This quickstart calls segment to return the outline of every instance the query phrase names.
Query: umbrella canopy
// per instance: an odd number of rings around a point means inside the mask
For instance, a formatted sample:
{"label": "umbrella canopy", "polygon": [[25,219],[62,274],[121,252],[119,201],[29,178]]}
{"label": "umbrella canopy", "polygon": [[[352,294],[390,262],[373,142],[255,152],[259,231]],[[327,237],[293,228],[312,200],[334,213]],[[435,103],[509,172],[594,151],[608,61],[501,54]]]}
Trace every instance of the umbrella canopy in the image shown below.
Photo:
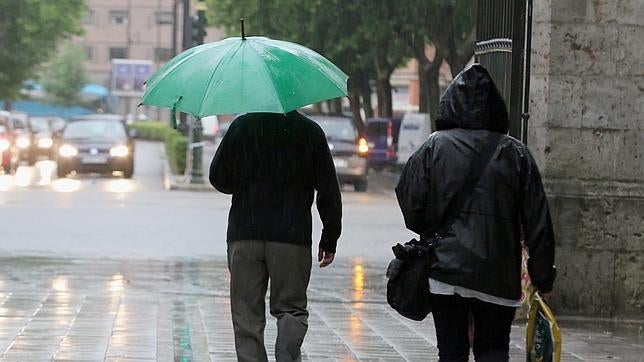
{"label": "umbrella canopy", "polygon": [[200,117],[211,115],[257,112],[286,113],[306,105],[347,95],[347,82],[348,76],[328,60],[314,51],[298,44],[261,37],[231,37],[223,40],[194,47],[178,55],[157,71],[147,82],[141,104],[172,108]]}

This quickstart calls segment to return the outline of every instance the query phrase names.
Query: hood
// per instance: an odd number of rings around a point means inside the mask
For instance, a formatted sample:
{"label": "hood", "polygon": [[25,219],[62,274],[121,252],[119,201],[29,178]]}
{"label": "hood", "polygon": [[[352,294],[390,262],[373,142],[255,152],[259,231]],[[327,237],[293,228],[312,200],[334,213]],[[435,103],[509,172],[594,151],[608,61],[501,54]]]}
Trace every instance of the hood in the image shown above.
{"label": "hood", "polygon": [[509,129],[509,121],[507,109],[503,99],[487,70],[481,64],[473,64],[457,75],[447,88],[440,101],[438,115],[436,122],[437,130],[442,130],[455,128],[476,129],[483,129],[503,133],[507,133]]}

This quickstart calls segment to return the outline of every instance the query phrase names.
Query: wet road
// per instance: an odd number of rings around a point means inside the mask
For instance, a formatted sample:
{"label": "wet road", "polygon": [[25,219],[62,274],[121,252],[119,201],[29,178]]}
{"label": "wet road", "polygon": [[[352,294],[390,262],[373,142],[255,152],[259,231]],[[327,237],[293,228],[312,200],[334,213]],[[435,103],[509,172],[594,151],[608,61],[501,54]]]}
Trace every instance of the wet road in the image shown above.
{"label": "wet road", "polygon": [[[54,162],[41,161],[34,167],[20,167],[15,175],[0,176],[0,219],[3,223],[0,251],[11,254],[37,254],[69,256],[153,257],[225,256],[225,233],[230,197],[216,192],[200,193],[176,191],[168,192],[163,190],[161,178],[162,169],[160,144],[140,142],[136,146],[135,173],[132,180],[83,175],[64,179],[56,179]],[[347,190],[344,194],[344,232],[339,244],[339,256],[387,259],[391,253],[390,246],[394,240],[408,239],[411,234],[405,230],[392,193],[387,194],[377,190],[362,194]],[[319,237],[321,225],[315,216],[314,241]]]}

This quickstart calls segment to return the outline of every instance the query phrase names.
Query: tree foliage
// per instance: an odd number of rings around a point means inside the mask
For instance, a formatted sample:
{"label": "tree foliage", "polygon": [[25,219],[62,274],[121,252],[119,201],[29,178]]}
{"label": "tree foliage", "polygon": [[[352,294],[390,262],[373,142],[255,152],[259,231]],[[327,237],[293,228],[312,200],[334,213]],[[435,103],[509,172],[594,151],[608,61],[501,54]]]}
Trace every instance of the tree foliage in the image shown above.
{"label": "tree foliage", "polygon": [[[473,54],[475,2],[461,0],[228,0],[208,0],[211,23],[225,27],[231,36],[238,36],[240,32],[239,18],[245,18],[246,35],[260,35],[292,41],[308,46],[326,56],[349,75],[349,96],[355,116],[359,114],[359,108],[363,107],[368,118],[371,114],[371,93],[374,88],[378,98],[378,114],[387,117],[392,113],[390,78],[394,70],[403,65],[411,58],[418,59],[421,90],[421,111],[434,113],[437,107],[439,94],[438,71],[444,58],[451,66],[453,75],[461,70]],[[436,57],[430,60],[426,55],[426,47],[430,44],[436,48]]]}
{"label": "tree foliage", "polygon": [[66,43],[57,56],[46,65],[42,81],[50,102],[59,105],[68,106],[80,104],[79,92],[88,79],[84,66],[85,58],[85,53],[83,49],[71,43]]}
{"label": "tree foliage", "polygon": [[85,0],[1,0],[0,8],[0,99],[13,100],[18,96],[21,83],[35,74],[38,65],[49,59],[60,41],[73,35],[82,33],[81,19],[86,9]]}

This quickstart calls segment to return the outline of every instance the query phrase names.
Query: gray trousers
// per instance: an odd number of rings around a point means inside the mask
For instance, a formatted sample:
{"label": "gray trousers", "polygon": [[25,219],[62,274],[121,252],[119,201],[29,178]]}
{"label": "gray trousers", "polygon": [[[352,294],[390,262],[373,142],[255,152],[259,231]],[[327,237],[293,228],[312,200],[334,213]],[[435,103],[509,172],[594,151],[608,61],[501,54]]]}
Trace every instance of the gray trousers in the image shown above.
{"label": "gray trousers", "polygon": [[308,326],[307,298],[306,293],[310,277],[312,259],[310,247],[274,242],[249,240],[228,242],[228,267],[231,275],[230,284],[231,309],[235,338],[235,343],[238,361],[260,362],[268,360],[264,343],[264,331],[266,322],[265,311],[265,298],[270,278],[270,312],[277,320],[277,337],[275,345],[275,356],[277,361],[301,361],[301,348]]}

